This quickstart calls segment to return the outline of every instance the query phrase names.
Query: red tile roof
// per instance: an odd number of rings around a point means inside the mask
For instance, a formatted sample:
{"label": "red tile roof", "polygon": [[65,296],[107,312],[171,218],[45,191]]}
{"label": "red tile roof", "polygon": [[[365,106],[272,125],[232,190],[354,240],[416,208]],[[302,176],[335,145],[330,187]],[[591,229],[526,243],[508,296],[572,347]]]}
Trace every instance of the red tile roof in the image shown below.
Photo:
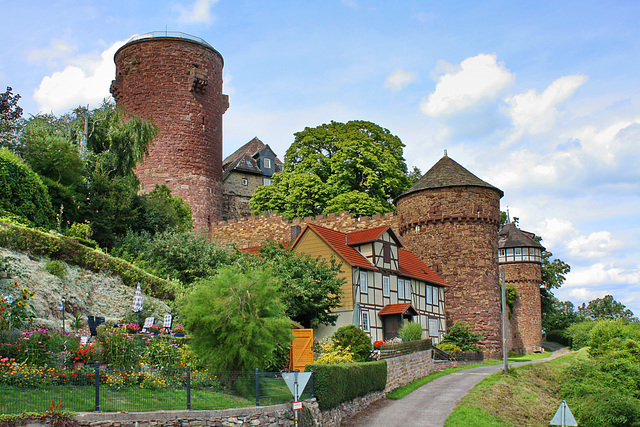
{"label": "red tile roof", "polygon": [[299,239],[303,235],[307,228],[311,228],[348,263],[353,266],[363,267],[368,269],[377,270],[377,269],[370,261],[357,251],[350,246],[346,244],[346,234],[338,231],[313,224],[308,224],[300,235]]}
{"label": "red tile roof", "polygon": [[402,303],[398,304],[388,304],[377,314],[381,316],[393,314],[405,314],[409,309],[413,310],[415,316],[418,314],[414,307],[413,307],[411,303]]}
{"label": "red tile roof", "polygon": [[[359,252],[349,245],[376,240],[384,232],[388,230],[389,233],[393,233],[389,226],[382,226],[351,233],[344,233],[314,224],[307,224],[291,247],[294,247],[309,227],[311,229],[332,248],[350,265],[365,268],[372,270],[378,270],[378,268]],[[401,275],[436,284],[443,286],[450,286],[414,254],[404,249],[398,248],[399,266],[399,273]]]}
{"label": "red tile roof", "polygon": [[444,286],[450,286],[414,254],[406,250],[398,248],[399,264],[399,269],[401,274],[407,276]]}
{"label": "red tile roof", "polygon": [[373,241],[379,239],[380,235],[390,228],[389,226],[380,226],[372,228],[353,232],[347,234],[347,244],[354,244]]}

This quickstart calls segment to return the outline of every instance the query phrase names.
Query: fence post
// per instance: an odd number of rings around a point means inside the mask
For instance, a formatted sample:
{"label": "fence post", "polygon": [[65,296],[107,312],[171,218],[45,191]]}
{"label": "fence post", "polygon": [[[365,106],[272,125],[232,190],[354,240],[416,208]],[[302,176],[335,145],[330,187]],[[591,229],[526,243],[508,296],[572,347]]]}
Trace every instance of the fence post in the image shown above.
{"label": "fence post", "polygon": [[187,399],[187,410],[191,411],[191,372],[190,365],[187,365],[186,369],[187,371]]}
{"label": "fence post", "polygon": [[99,394],[100,396],[100,370],[99,361],[95,361],[95,366],[95,412],[100,412],[100,399]]}
{"label": "fence post", "polygon": [[257,368],[255,368],[255,392],[256,402],[256,406],[260,406],[259,397],[259,369]]}

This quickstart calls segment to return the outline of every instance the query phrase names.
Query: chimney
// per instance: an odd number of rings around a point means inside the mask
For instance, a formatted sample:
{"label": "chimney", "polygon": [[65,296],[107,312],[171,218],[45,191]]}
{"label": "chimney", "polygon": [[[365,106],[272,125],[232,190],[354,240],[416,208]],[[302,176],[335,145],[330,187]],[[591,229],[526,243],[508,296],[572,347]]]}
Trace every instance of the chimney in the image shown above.
{"label": "chimney", "polygon": [[300,225],[295,225],[291,226],[291,243],[292,245],[301,233],[302,229]]}

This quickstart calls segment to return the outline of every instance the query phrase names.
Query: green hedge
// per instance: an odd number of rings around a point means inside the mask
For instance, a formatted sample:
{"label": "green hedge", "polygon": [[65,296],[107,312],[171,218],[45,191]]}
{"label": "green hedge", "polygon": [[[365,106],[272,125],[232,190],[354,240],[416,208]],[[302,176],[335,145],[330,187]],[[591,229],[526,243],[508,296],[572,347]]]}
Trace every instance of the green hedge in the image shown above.
{"label": "green hedge", "polygon": [[341,403],[359,396],[363,396],[373,391],[384,390],[387,379],[387,368],[386,361],[376,361],[345,364],[312,364],[305,367],[305,372],[314,371],[314,392],[321,410],[334,408]]}
{"label": "green hedge", "polygon": [[0,246],[29,253],[33,255],[45,256],[79,266],[95,272],[109,272],[121,277],[125,285],[135,287],[140,283],[143,291],[147,294],[163,300],[174,300],[176,296],[170,282],[149,274],[121,259],[110,256],[102,252],[90,248],[71,238],[55,235],[30,228],[0,222]]}

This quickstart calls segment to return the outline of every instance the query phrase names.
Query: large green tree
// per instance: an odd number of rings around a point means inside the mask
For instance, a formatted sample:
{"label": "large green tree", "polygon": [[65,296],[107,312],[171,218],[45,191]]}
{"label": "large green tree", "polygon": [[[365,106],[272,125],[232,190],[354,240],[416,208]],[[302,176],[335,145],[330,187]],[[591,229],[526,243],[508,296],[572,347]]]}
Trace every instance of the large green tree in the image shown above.
{"label": "large green tree", "polygon": [[11,87],[8,87],[4,93],[0,93],[0,148],[6,148],[11,149],[15,146],[18,133],[22,122],[21,119],[23,111],[17,104],[20,98],[19,94],[14,95]]}
{"label": "large green tree", "polygon": [[629,320],[634,319],[634,313],[629,309],[627,309],[625,305],[615,300],[612,295],[607,295],[604,297],[595,299],[586,304],[583,303],[578,309],[578,312],[583,316],[590,319],[597,320],[603,319],[608,320],[621,319],[625,319]]}
{"label": "large green tree", "polygon": [[291,339],[291,322],[285,314],[285,307],[279,297],[278,289],[280,285],[269,269],[261,268],[251,268],[244,270],[227,267],[220,270],[216,276],[202,281],[192,293],[187,296],[181,308],[181,316],[186,328],[192,336],[192,343],[195,351],[213,369],[227,371],[243,371],[266,367],[279,349],[288,346]]}
{"label": "large green tree", "polygon": [[338,316],[331,312],[338,308],[340,303],[341,287],[344,280],[337,278],[341,268],[336,262],[332,261],[328,263],[320,259],[314,259],[307,255],[297,253],[281,244],[269,243],[259,248],[258,257],[252,258],[255,262],[270,267],[280,282],[280,296],[286,308],[287,315],[293,320],[308,328],[314,327],[320,324],[334,325]]}
{"label": "large green tree", "polygon": [[409,187],[417,171],[409,173],[403,155],[404,143],[388,130],[370,122],[357,120],[345,123],[333,122],[297,132],[293,143],[286,152],[283,172],[275,177],[271,185],[258,188],[249,204],[255,214],[271,211],[281,212],[286,218],[300,217],[349,209],[353,215],[370,215],[395,210],[390,201]]}

